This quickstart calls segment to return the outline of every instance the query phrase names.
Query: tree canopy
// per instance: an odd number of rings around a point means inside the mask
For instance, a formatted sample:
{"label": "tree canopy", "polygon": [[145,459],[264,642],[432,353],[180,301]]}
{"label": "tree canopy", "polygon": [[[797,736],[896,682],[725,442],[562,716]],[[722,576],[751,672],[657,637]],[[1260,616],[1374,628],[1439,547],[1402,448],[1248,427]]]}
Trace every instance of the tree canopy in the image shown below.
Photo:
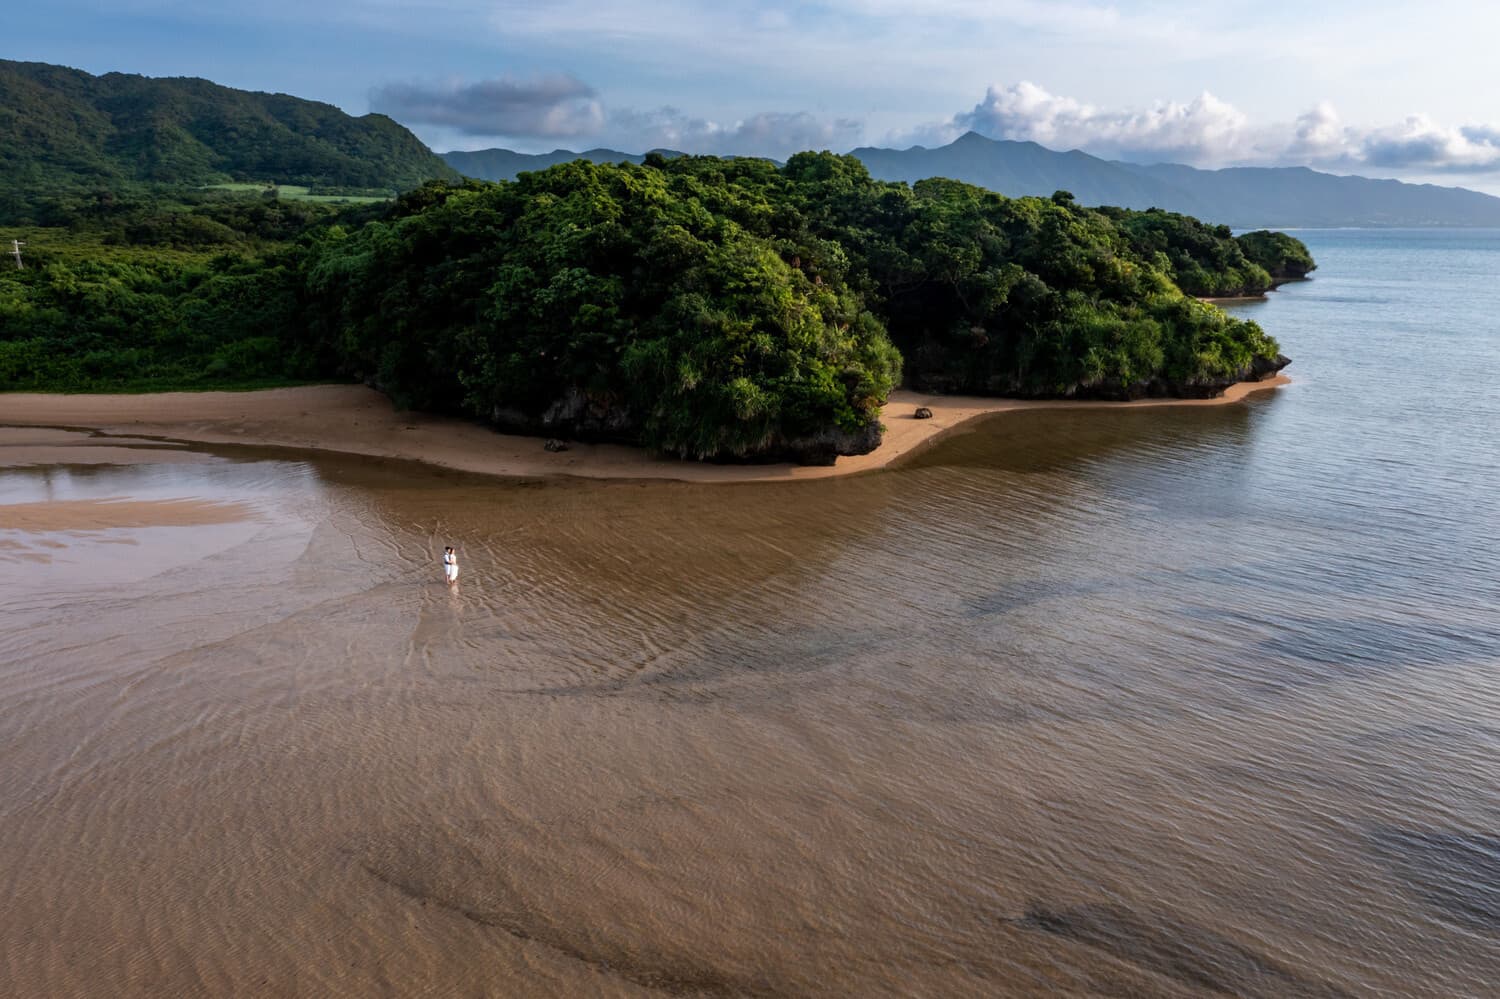
{"label": "tree canopy", "polygon": [[31,230],[33,267],[0,273],[0,386],[40,388],[201,386],[336,376],[367,380],[406,406],[464,414],[504,427],[631,441],[689,458],[828,461],[878,444],[880,407],[900,379],[933,391],[1096,398],[1209,394],[1279,364],[1277,343],[1259,329],[1191,296],[1312,266],[1304,246],[1283,234],[1231,235],[1181,215],[1085,208],[1064,191],[1047,198],[1008,198],[957,181],[879,182],[853,157],[805,152],[781,167],[763,160],[649,156],[642,165],[571,162],[500,183],[433,181],[384,204],[339,207],[229,194],[55,199],[45,220],[67,226]]}
{"label": "tree canopy", "polygon": [[1305,244],[1285,233],[1261,229],[1239,235],[1236,239],[1247,258],[1267,271],[1274,280],[1291,280],[1303,278],[1317,267]]}

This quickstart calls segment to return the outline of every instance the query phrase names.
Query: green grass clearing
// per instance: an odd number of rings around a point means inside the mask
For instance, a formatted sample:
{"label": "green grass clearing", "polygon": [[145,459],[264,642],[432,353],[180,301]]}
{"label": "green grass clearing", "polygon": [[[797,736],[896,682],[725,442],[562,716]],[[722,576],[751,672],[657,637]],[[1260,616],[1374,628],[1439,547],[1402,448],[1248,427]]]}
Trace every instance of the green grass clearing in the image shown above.
{"label": "green grass clearing", "polygon": [[389,195],[363,194],[312,194],[310,187],[298,185],[279,185],[239,182],[205,185],[207,190],[222,190],[239,193],[262,194],[274,187],[279,198],[286,200],[300,200],[318,203],[343,204],[364,204],[381,202],[391,200]]}

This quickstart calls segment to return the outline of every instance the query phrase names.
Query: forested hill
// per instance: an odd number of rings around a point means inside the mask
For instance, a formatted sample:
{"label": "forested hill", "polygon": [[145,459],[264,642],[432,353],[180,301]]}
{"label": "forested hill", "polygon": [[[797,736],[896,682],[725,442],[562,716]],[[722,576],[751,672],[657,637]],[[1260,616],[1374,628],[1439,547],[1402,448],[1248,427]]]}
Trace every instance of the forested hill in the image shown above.
{"label": "forested hill", "polygon": [[404,127],[382,114],[352,117],[334,106],[285,95],[243,91],[195,78],[154,78],[114,72],[100,76],[49,64],[0,60],[0,190],[52,191],[86,187],[113,187],[130,182],[183,185],[246,181],[315,186],[406,190],[432,179],[454,179],[457,174]]}
{"label": "forested hill", "polygon": [[1045,196],[1058,189],[1070,190],[1081,203],[1143,209],[1153,207],[1189,214],[1218,223],[1227,221],[1221,212],[1208,211],[1208,204],[1156,178],[1123,170],[1120,166],[1076,150],[1062,154],[1032,142],[994,141],[971,132],[945,147],[929,148],[917,146],[902,150],[862,147],[852,152],[878,180],[914,182],[931,177],[945,177],[970,183],[1012,197]]}
{"label": "forested hill", "polygon": [[369,381],[406,407],[454,411],[507,429],[633,442],[692,459],[829,461],[879,444],[881,407],[899,380],[926,391],[1082,398],[1208,395],[1279,369],[1287,361],[1261,328],[1190,296],[1254,293],[1314,269],[1304,245],[1282,233],[1233,231],[1170,212],[1087,208],[1065,193],[1016,200],[948,179],[910,185],[876,181],[854,158],[801,152],[780,168],[765,160],[648,156],[643,165],[575,162],[523,173],[516,182],[432,182],[390,201],[340,206],[219,192],[167,207],[85,199],[56,207],[49,225],[15,230],[26,243],[26,269],[0,269],[0,389],[87,390],[239,386],[342,376]]}
{"label": "forested hill", "polygon": [[1305,168],[1236,168],[1205,170],[1174,164],[1143,165],[1104,160],[1079,151],[1057,152],[1033,143],[990,139],[971,132],[945,146],[932,149],[918,146],[903,150],[863,148],[852,151],[877,179],[912,182],[937,175],[961,180],[1011,196],[1044,195],[1058,188],[1070,190],[1083,203],[1142,209],[1155,207],[1237,227],[1446,226],[1500,226],[1500,198],[1464,189],[1328,174]]}

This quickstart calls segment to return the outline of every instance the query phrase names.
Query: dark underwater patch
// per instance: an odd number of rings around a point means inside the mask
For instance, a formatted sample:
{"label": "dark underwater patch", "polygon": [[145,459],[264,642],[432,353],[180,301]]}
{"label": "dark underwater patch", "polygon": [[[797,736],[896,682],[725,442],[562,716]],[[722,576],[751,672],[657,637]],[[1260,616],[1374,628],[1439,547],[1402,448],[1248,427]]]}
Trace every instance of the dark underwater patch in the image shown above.
{"label": "dark underwater patch", "polygon": [[1018,924],[1026,928],[1059,936],[1097,949],[1175,981],[1214,992],[1257,999],[1332,999],[1349,995],[1328,984],[1306,978],[1221,935],[1161,913],[1137,913],[1112,905],[1092,904],[1056,909],[1033,901]]}
{"label": "dark underwater patch", "polygon": [[1479,932],[1490,934],[1500,931],[1500,837],[1466,832],[1440,832],[1383,827],[1374,831],[1373,838],[1377,850],[1411,891],[1436,909],[1449,921]]}
{"label": "dark underwater patch", "polygon": [[410,836],[382,839],[346,849],[364,872],[418,904],[453,912],[474,923],[550,949],[605,973],[670,995],[715,997],[772,996],[778,994],[769,984],[719,970],[686,954],[637,951],[624,943],[599,936],[595,927],[572,925],[539,908],[508,876],[502,833],[485,823],[413,829]]}

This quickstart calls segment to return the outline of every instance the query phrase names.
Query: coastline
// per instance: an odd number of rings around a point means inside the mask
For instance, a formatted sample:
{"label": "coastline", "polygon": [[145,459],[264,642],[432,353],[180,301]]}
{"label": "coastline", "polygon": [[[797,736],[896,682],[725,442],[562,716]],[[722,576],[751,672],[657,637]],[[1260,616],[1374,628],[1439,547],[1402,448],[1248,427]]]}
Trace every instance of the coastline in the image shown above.
{"label": "coastline", "polygon": [[1289,277],[1274,279],[1270,287],[1261,293],[1251,294],[1214,296],[1196,296],[1199,301],[1219,306],[1248,304],[1269,301],[1269,295],[1285,285],[1313,280],[1305,275],[1301,277]]}
{"label": "coastline", "polygon": [[1199,296],[1198,300],[1205,303],[1219,306],[1230,305],[1238,305],[1268,301],[1269,291],[1261,294],[1233,296]]}
{"label": "coastline", "polygon": [[[628,445],[570,443],[566,452],[546,452],[542,438],[504,434],[455,418],[394,410],[385,396],[365,386],[322,385],[243,392],[203,392],[120,395],[0,394],[0,466],[141,461],[126,454],[125,447],[147,445],[164,461],[172,443],[226,444],[334,452],[369,457],[417,461],[461,471],[515,478],[567,476],[610,479],[656,479],[698,482],[766,482],[825,478],[881,469],[922,449],[981,416],[1023,410],[1227,405],[1289,383],[1284,374],[1263,381],[1239,383],[1212,399],[1146,399],[1128,402],[1016,399],[929,395],[904,390],[893,392],[882,414],[887,431],[881,446],[869,454],[841,458],[832,466],[702,464],[655,456]],[[931,409],[933,418],[918,420],[912,415],[918,406]],[[36,427],[75,432],[39,434]]]}

